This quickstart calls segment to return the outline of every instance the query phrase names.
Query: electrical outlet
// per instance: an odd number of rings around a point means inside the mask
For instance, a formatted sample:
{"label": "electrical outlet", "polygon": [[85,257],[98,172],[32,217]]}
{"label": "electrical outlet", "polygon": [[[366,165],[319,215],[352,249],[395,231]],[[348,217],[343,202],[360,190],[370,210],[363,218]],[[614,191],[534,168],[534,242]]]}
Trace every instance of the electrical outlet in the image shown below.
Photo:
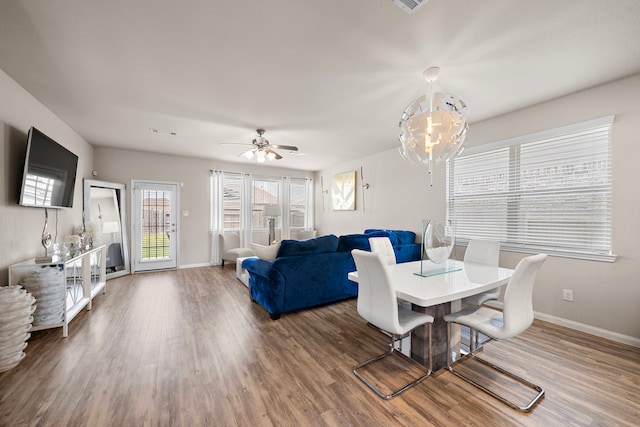
{"label": "electrical outlet", "polygon": [[563,289],[563,300],[566,301],[573,302],[573,290],[567,289]]}

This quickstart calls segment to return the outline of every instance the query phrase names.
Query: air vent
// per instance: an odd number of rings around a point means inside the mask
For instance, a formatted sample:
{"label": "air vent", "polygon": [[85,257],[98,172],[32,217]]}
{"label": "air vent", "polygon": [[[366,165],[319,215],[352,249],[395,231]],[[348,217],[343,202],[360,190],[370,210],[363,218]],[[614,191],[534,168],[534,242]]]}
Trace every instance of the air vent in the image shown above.
{"label": "air vent", "polygon": [[173,131],[164,131],[153,128],[149,128],[149,132],[159,134],[165,134],[175,136],[177,136],[177,133]]}
{"label": "air vent", "polygon": [[409,14],[413,14],[417,10],[428,2],[430,0],[392,0],[393,3]]}

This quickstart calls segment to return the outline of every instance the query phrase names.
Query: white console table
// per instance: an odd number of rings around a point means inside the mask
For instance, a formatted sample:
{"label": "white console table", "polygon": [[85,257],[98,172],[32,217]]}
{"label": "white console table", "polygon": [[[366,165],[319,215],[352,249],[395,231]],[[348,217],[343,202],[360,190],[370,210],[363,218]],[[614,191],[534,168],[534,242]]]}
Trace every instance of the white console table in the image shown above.
{"label": "white console table", "polygon": [[18,285],[22,278],[30,274],[38,268],[49,267],[57,268],[64,272],[65,285],[63,288],[65,303],[62,321],[56,323],[36,325],[32,327],[33,331],[59,327],[63,327],[63,337],[68,337],[68,324],[85,306],[89,311],[92,307],[92,299],[100,292],[106,293],[106,246],[103,245],[84,252],[74,257],[67,259],[54,259],[48,263],[37,263],[34,258],[9,266],[9,285]]}

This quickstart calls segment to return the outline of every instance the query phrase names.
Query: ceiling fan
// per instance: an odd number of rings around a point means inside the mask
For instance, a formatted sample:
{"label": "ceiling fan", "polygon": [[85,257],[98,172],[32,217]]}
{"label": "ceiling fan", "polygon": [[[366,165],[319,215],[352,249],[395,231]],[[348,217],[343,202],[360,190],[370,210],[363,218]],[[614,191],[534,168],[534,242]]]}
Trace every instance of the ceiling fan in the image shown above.
{"label": "ceiling fan", "polygon": [[257,135],[250,144],[224,143],[220,145],[247,145],[252,146],[252,148],[240,154],[239,156],[251,159],[255,156],[258,163],[263,163],[267,160],[277,160],[282,159],[282,156],[272,149],[275,148],[290,151],[298,151],[298,148],[294,146],[282,145],[271,145],[268,140],[263,137],[265,130],[263,129],[256,129]]}

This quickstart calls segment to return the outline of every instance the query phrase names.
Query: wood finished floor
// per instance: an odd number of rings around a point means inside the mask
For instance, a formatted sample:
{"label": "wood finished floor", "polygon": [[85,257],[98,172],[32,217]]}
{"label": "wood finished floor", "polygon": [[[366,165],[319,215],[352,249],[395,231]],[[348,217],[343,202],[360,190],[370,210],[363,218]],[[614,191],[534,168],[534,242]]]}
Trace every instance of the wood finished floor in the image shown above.
{"label": "wood finished floor", "polygon": [[638,426],[640,418],[640,350],[536,320],[529,330],[513,340],[489,343],[484,350],[484,357],[520,373],[546,388],[546,397],[530,414],[517,413],[447,372],[440,372],[390,402],[378,398],[351,373],[354,364],[382,351],[389,338],[364,323],[357,314],[354,300],[283,316],[279,321],[272,321],[265,310],[250,301],[247,288],[234,278],[234,265],[132,275],[109,281],[107,294],[96,297],[92,311],[82,312],[70,325],[68,338],[61,338],[61,329],[34,332],[26,350],[27,356],[16,368],[0,375],[0,426],[450,426]]}

